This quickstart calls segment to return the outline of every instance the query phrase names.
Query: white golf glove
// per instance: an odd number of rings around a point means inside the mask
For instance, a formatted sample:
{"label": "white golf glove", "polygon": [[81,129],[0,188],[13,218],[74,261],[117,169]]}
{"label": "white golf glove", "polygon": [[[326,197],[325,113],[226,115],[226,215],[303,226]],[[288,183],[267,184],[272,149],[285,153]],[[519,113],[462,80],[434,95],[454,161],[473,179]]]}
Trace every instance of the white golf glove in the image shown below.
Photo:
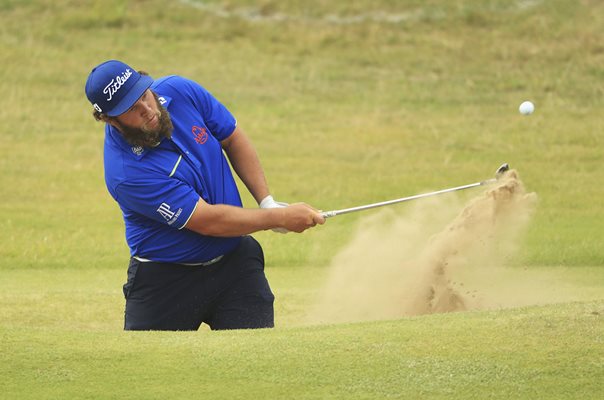
{"label": "white golf glove", "polygon": [[[288,206],[289,204],[288,203],[280,202],[275,201],[271,195],[268,195],[260,202],[259,207],[263,209],[276,208],[283,208]],[[272,231],[284,234],[290,231],[284,228],[273,228]]]}

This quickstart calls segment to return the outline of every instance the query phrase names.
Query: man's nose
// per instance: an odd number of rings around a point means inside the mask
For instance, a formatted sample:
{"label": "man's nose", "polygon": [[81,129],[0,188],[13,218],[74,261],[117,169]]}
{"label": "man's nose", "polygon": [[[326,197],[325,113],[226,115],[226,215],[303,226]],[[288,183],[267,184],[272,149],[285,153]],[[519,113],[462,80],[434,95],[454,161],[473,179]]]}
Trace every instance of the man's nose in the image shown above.
{"label": "man's nose", "polygon": [[151,112],[153,111],[149,103],[143,102],[142,113],[143,116],[147,116],[153,113]]}

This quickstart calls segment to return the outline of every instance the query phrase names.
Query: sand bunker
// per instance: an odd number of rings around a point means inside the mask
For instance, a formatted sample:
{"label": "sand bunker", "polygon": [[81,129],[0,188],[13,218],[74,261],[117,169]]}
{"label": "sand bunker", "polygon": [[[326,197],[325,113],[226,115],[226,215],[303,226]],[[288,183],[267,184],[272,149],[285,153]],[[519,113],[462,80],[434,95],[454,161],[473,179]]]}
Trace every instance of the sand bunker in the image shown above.
{"label": "sand bunker", "polygon": [[[458,197],[449,195],[420,201],[407,208],[408,214],[403,216],[397,215],[394,206],[362,220],[351,242],[333,260],[328,278],[317,303],[309,313],[312,323],[355,321],[396,318],[403,316],[486,308],[502,306],[501,301],[483,290],[485,286],[479,279],[496,279],[501,270],[515,255],[536,204],[536,195],[525,191],[516,171],[507,172],[501,179],[464,206],[459,203]],[[485,274],[486,269],[493,275]]]}

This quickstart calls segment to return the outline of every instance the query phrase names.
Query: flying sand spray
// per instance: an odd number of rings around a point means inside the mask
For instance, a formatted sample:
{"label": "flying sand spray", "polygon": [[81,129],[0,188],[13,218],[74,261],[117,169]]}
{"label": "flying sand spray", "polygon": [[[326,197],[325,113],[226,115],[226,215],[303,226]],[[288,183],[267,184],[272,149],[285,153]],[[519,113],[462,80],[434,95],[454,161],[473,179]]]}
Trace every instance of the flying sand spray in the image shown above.
{"label": "flying sand spray", "polygon": [[[402,216],[389,208],[363,219],[351,240],[334,258],[328,270],[328,276],[314,306],[308,313],[310,324],[399,318],[405,316],[444,312],[499,308],[518,305],[518,298],[507,295],[522,278],[515,273],[510,281],[509,262],[516,253],[536,204],[536,194],[526,192],[516,172],[505,163],[497,170],[496,178],[478,183],[417,196],[336,211],[334,215],[387,205],[418,198],[434,196],[424,202],[418,202]],[[463,206],[458,198],[449,198],[441,202],[437,194],[488,184],[488,188]]]}

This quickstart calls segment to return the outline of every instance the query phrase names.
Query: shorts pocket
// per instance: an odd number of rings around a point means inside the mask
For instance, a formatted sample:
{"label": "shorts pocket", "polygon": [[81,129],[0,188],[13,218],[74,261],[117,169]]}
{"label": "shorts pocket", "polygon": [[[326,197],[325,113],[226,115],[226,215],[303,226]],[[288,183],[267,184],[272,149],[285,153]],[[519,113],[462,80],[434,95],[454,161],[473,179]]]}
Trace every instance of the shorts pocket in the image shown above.
{"label": "shorts pocket", "polygon": [[123,293],[125,298],[128,299],[130,293],[134,285],[134,283],[140,263],[141,262],[131,257],[127,272],[127,282],[123,286]]}

